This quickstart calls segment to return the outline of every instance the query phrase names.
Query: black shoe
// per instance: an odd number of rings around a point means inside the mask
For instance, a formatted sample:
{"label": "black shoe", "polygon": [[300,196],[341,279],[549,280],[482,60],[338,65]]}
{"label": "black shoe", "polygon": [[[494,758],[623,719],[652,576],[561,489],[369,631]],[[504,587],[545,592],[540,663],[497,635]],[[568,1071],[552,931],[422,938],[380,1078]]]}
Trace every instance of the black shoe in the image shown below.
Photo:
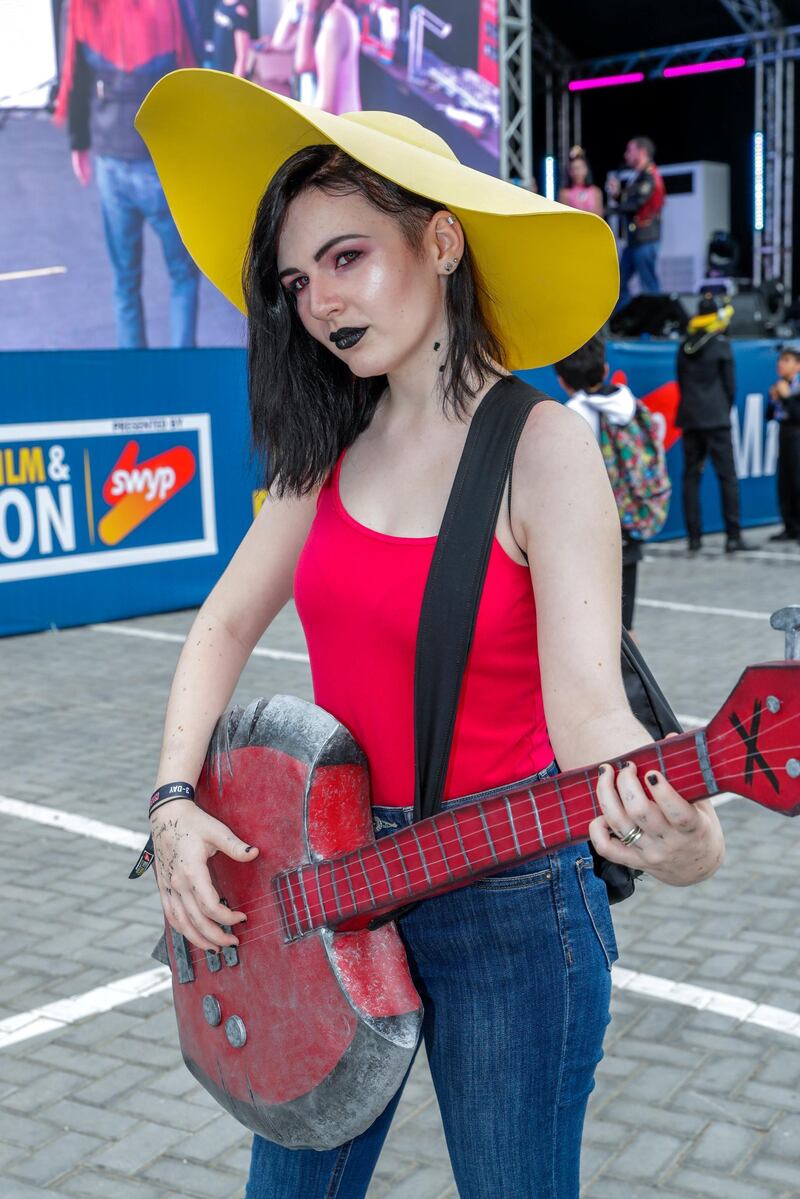
{"label": "black shoe", "polygon": [[731,553],[749,550],[753,548],[750,544],[746,542],[740,537],[730,537],[725,540],[725,553]]}
{"label": "black shoe", "polygon": [[768,541],[773,542],[785,542],[794,540],[787,531],[788,530],[784,529],[778,533],[769,536]]}
{"label": "black shoe", "polygon": [[702,547],[702,541],[698,538],[690,538],[688,544],[688,552],[693,554],[699,552]]}

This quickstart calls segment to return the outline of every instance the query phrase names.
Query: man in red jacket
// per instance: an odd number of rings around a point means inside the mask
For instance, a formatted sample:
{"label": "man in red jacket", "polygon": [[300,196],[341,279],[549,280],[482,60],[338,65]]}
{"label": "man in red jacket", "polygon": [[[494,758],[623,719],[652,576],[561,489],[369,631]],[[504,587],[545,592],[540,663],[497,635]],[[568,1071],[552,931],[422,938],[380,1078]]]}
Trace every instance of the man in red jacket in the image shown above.
{"label": "man in red jacket", "polygon": [[70,0],[66,30],[66,43],[55,120],[68,125],[74,174],[82,185],[88,185],[92,176],[92,148],[106,241],[114,276],[114,304],[119,348],[144,348],[147,344],[141,289],[144,221],[148,221],[160,239],[171,284],[171,343],[175,348],[195,345],[199,274],[175,226],[150,156],[133,123],[139,105],[158,79],[178,67],[197,65],[185,19],[192,14],[179,0]]}
{"label": "man in red jacket", "polygon": [[666,192],[663,180],[653,160],[655,148],[651,139],[639,135],[628,142],[625,152],[625,162],[634,173],[623,189],[616,177],[610,177],[607,184],[610,198],[617,203],[609,210],[621,213],[623,218],[621,224],[626,242],[620,261],[620,293],[617,309],[621,309],[630,302],[629,284],[634,274],[638,275],[642,293],[656,293],[661,290],[656,268],[661,236],[661,213],[665,202]]}

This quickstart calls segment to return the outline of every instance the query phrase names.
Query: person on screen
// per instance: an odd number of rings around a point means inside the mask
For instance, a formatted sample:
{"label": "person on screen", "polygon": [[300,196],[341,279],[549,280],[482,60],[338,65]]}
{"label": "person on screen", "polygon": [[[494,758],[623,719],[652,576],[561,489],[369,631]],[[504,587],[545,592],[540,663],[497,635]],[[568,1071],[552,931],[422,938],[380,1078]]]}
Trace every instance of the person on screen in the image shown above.
{"label": "person on screen", "polygon": [[359,74],[360,34],[358,18],[345,0],[300,0],[298,29],[295,59],[295,71],[300,79],[300,99],[336,115],[362,109]]}
{"label": "person on screen", "polygon": [[217,0],[214,7],[213,20],[214,24],[212,65],[214,69],[227,72],[244,78],[248,76],[252,40],[250,34],[253,0]]}
{"label": "person on screen", "polygon": [[577,144],[571,148],[565,174],[568,185],[559,189],[558,202],[580,210],[594,213],[602,217],[604,213],[603,193],[599,187],[593,184],[591,170],[583,148]]}
{"label": "person on screen", "polygon": [[119,348],[146,348],[147,338],[141,292],[144,224],[146,220],[159,237],[170,281],[171,346],[183,348],[195,346],[199,279],[196,267],[185,249],[146,146],[134,128],[134,118],[143,98],[159,78],[176,68],[196,65],[196,57],[180,0],[120,0],[112,6],[100,0],[71,0],[67,16],[65,52],[54,120],[68,127],[73,171],[81,186],[89,186],[94,170],[100,201],[106,244],[113,271],[114,310]]}

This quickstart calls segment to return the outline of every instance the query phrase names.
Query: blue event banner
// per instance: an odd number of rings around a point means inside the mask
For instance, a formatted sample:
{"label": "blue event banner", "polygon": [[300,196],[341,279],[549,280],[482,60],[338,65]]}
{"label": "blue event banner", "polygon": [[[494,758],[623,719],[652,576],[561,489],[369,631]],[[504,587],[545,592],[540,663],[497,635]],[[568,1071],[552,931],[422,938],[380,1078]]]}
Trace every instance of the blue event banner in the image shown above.
{"label": "blue event banner", "polygon": [[[205,599],[247,530],[258,504],[256,471],[249,457],[245,354],[240,349],[196,350],[21,352],[0,354],[0,635],[71,626],[197,606]],[[733,342],[738,386],[732,431],[745,527],[776,522],[775,471],[778,430],[764,419],[766,392],[775,375],[776,343],[767,341]],[[608,345],[609,364],[655,412],[662,427],[674,491],[670,514],[660,539],[685,535],[680,494],[682,459],[680,432],[673,423],[678,397],[675,375],[676,343],[613,342]],[[706,471],[701,493],[706,531],[722,528],[718,490],[710,471]],[[520,374],[555,398],[564,398],[552,367]]]}

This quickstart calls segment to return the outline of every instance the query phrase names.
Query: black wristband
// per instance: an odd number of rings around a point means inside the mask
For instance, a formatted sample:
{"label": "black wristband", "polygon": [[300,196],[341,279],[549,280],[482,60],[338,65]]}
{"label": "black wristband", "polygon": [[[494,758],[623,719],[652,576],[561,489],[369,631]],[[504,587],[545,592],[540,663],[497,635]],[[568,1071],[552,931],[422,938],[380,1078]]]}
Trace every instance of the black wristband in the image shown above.
{"label": "black wristband", "polygon": [[149,807],[149,817],[153,814],[156,810],[165,804],[180,799],[194,801],[195,797],[194,787],[188,783],[180,781],[167,784],[160,787],[151,795]]}
{"label": "black wristband", "polygon": [[156,803],[166,799],[178,799],[185,798],[193,801],[195,797],[195,791],[193,786],[186,782],[180,781],[165,784],[155,790],[152,794],[149,801],[151,811]]}

